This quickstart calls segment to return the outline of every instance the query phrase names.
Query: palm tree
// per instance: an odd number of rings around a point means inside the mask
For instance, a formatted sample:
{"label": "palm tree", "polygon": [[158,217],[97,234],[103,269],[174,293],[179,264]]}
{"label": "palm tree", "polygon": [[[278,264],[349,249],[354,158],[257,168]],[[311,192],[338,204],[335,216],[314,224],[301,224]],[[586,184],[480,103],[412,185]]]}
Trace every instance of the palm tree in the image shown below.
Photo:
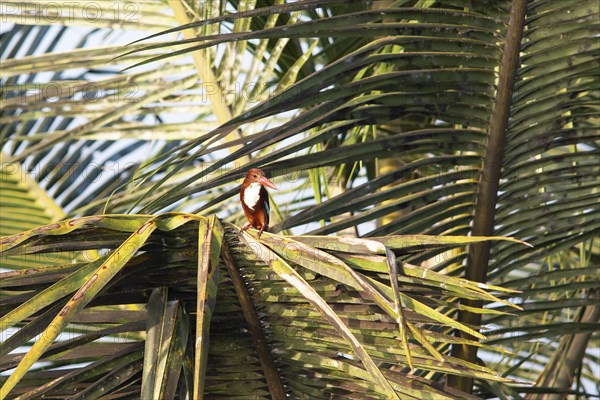
{"label": "palm tree", "polygon": [[[330,0],[209,2],[186,0],[127,2],[44,2],[30,0],[3,3],[2,62],[2,191],[0,315],[1,398],[285,398],[576,398],[598,393],[597,384],[599,245],[597,36],[600,8],[596,1],[392,1],[378,2]],[[243,217],[236,198],[243,173],[254,165],[263,167],[282,188],[272,196],[274,227],[260,238],[236,234]]]}

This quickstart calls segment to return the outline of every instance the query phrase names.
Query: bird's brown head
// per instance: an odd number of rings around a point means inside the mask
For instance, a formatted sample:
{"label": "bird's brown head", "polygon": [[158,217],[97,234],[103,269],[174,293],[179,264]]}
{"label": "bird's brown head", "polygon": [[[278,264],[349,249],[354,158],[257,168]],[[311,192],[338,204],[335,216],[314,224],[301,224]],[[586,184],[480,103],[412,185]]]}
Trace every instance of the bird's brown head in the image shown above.
{"label": "bird's brown head", "polygon": [[256,182],[273,189],[277,190],[277,188],[266,176],[263,170],[258,168],[253,168],[248,171],[245,178],[244,183],[250,184],[251,183]]}

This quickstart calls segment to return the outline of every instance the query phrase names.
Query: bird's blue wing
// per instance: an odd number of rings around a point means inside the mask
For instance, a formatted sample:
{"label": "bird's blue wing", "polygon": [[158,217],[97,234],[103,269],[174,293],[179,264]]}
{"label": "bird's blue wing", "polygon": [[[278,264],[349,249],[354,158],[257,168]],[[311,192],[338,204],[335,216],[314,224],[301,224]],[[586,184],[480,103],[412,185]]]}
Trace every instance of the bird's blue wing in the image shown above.
{"label": "bird's blue wing", "polygon": [[266,225],[268,226],[270,218],[270,209],[269,198],[268,194],[264,188],[262,189],[265,190],[264,202],[264,206],[266,211]]}

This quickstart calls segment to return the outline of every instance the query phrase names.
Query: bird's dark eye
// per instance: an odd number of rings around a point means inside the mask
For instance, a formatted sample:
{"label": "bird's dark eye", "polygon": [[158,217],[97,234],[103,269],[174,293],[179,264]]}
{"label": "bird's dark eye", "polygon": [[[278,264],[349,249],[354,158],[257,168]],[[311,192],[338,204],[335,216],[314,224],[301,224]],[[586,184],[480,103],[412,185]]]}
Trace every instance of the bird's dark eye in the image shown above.
{"label": "bird's dark eye", "polygon": [[257,178],[257,175],[255,174],[253,174],[253,178]]}

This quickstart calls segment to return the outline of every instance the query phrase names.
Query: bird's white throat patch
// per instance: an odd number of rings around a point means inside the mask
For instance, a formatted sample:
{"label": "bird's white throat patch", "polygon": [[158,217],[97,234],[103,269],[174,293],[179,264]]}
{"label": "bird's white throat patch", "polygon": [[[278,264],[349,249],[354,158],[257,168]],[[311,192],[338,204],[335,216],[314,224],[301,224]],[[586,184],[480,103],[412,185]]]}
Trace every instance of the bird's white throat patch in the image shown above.
{"label": "bird's white throat patch", "polygon": [[254,209],[259,200],[260,189],[262,185],[256,182],[253,182],[245,189],[243,199],[244,203],[251,209]]}

